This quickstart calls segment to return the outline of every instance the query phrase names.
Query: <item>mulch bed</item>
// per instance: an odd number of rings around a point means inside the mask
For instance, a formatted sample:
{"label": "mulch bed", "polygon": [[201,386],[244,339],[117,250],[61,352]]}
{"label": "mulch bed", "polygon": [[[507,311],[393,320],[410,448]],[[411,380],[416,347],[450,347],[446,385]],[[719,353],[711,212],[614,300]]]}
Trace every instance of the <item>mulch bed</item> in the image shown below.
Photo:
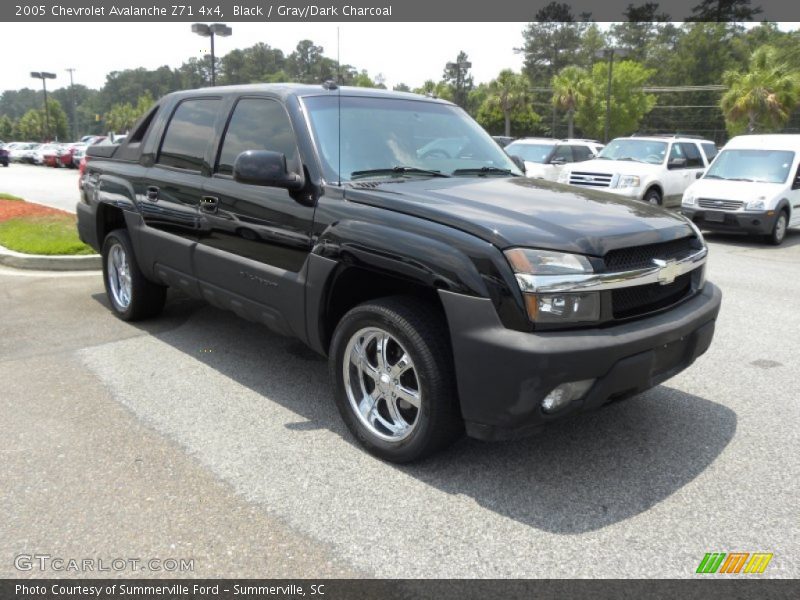
{"label": "mulch bed", "polygon": [[0,199],[0,223],[13,218],[26,217],[71,216],[70,213],[60,210],[44,206],[38,204],[21,201],[13,201]]}

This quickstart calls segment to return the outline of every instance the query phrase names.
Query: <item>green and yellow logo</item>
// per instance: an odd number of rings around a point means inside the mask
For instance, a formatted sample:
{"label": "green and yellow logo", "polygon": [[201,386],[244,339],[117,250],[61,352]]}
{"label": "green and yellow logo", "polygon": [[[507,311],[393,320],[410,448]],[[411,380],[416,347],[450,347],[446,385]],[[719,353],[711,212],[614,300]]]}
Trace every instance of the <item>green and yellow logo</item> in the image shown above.
{"label": "green and yellow logo", "polygon": [[707,574],[738,574],[742,573],[749,574],[760,574],[765,571],[773,556],[773,553],[706,553],[697,568],[696,573]]}

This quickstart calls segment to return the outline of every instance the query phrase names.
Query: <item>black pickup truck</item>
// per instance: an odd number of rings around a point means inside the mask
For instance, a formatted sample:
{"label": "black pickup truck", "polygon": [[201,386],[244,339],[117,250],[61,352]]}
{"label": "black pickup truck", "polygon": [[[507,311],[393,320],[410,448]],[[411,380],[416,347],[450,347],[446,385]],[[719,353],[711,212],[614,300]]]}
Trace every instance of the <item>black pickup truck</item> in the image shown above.
{"label": "black pickup truck", "polygon": [[700,232],[686,219],[658,208],[597,192],[527,179],[508,155],[461,109],[445,101],[403,93],[324,86],[266,84],[183,91],[163,97],[120,146],[90,148],[77,211],[79,236],[103,255],[105,288],[114,314],[127,321],[152,317],[163,308],[168,286],[299,339],[328,359],[338,407],[350,430],[368,450],[385,459],[400,462],[422,458],[466,434],[485,440],[506,439],[533,432],[550,422],[649,389],[687,367],[710,346],[721,297],[718,288],[705,281],[706,246]]}

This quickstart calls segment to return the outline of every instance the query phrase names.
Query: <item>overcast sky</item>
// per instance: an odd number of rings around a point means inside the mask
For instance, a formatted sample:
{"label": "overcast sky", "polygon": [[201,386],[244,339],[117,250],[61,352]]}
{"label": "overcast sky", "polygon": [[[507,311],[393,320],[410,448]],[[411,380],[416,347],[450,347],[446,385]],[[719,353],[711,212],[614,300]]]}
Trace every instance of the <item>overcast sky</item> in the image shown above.
{"label": "overcast sky", "polygon": [[[58,74],[56,81],[48,81],[48,90],[69,85],[69,75],[64,69],[75,67],[75,82],[94,88],[101,88],[109,71],[141,67],[153,69],[165,64],[175,68],[192,56],[199,57],[208,52],[208,40],[191,33],[189,23],[17,23],[12,26],[6,22],[2,37],[3,57],[0,72],[0,90],[40,86],[41,82],[30,78],[30,71],[47,71]],[[389,87],[402,81],[412,87],[419,86],[427,79],[439,80],[446,61],[454,60],[459,50],[466,51],[472,62],[476,83],[490,80],[503,68],[521,69],[522,59],[512,48],[521,46],[524,23],[340,23],[341,62],[367,70],[372,77],[382,72]],[[336,59],[337,24],[321,23],[232,23],[233,36],[216,40],[216,52],[219,57],[236,48],[246,48],[260,41],[278,48],[288,55],[300,39],[309,39],[324,47],[326,56]]]}

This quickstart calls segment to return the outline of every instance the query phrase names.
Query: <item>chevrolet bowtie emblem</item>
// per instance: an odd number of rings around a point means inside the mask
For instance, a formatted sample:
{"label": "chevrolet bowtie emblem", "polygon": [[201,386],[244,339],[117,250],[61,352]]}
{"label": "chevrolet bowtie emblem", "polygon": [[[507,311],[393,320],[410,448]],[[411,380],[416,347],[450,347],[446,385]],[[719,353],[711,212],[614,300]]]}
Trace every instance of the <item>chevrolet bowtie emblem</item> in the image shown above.
{"label": "chevrolet bowtie emblem", "polygon": [[671,260],[653,259],[653,263],[659,268],[658,275],[658,280],[661,285],[667,285],[674,282],[675,278],[679,275],[681,270],[678,264],[675,260]]}

